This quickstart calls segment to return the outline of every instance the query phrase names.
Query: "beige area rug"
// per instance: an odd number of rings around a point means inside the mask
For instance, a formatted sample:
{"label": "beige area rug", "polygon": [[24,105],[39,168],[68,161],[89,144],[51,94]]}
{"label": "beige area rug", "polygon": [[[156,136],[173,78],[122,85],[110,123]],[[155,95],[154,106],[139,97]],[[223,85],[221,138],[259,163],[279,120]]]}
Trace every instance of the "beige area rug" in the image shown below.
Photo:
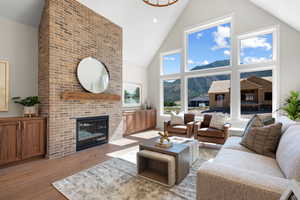
{"label": "beige area rug", "polygon": [[170,188],[161,185],[143,178],[136,176],[136,165],[128,161],[117,158],[113,158],[86,170],[80,172],[57,182],[53,183],[53,186],[67,198],[70,200],[196,200],[196,176],[197,170],[203,162],[214,158],[218,151],[213,149],[201,148],[200,151],[199,160],[194,163],[190,170],[189,174],[180,184]]}
{"label": "beige area rug", "polygon": [[111,144],[119,146],[125,146],[130,144],[137,143],[138,141],[130,139],[125,138],[121,138],[121,139],[110,141],[109,144]]}
{"label": "beige area rug", "polygon": [[137,160],[136,162],[136,155],[139,150],[139,146],[138,145],[136,146],[132,146],[134,147],[127,148],[123,150],[117,151],[111,153],[105,154],[110,157],[117,158],[128,161],[134,164],[136,164]]}
{"label": "beige area rug", "polygon": [[160,136],[158,134],[159,131],[157,130],[149,130],[151,131],[147,131],[136,134],[130,135],[130,137],[134,137],[142,139],[149,139]]}

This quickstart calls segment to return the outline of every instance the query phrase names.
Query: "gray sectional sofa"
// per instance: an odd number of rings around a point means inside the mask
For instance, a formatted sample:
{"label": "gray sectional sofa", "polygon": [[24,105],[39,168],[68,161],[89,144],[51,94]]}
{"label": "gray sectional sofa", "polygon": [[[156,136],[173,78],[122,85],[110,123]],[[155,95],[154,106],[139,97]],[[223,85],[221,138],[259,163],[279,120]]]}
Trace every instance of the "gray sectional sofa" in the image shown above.
{"label": "gray sectional sofa", "polygon": [[282,117],[277,120],[282,123],[282,134],[276,154],[276,158],[272,158],[257,154],[240,145],[241,137],[230,137],[226,142],[216,157],[213,161],[208,161],[202,165],[197,174],[197,200],[279,200],[281,195],[287,188],[289,183],[289,179],[294,179],[300,182],[300,124],[290,120],[285,117]]}

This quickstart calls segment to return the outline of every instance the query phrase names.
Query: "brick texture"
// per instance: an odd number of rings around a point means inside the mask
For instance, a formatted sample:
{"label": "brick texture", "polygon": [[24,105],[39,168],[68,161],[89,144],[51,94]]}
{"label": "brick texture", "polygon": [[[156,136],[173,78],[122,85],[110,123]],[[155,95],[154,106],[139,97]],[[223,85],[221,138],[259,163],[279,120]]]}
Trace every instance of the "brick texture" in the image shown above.
{"label": "brick texture", "polygon": [[76,72],[79,62],[86,57],[93,57],[105,63],[110,73],[110,84],[107,93],[122,95],[122,29],[108,20],[84,6],[75,0],[46,0],[42,18],[40,25],[39,40],[39,95],[41,99],[40,111],[42,115],[48,117],[48,149],[47,153],[49,158],[56,158],[65,156],[76,152],[76,119],[73,118],[94,116],[109,115],[109,138],[112,139],[121,137],[123,129],[121,107],[121,102],[97,101],[64,101],[60,98],[63,91],[84,91],[77,79]]}

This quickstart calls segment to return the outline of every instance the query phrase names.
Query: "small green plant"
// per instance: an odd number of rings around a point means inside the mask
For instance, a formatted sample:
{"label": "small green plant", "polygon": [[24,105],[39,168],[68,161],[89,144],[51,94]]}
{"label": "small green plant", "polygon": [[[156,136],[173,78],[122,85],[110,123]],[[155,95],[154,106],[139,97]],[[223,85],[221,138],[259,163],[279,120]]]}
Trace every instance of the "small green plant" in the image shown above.
{"label": "small green plant", "polygon": [[33,106],[37,104],[40,104],[39,97],[37,96],[29,96],[31,97],[27,97],[23,99],[20,97],[14,97],[11,99],[15,102],[14,103],[23,105],[24,106],[29,107]]}
{"label": "small green plant", "polygon": [[296,120],[300,118],[300,107],[299,92],[295,91],[291,91],[290,96],[291,97],[287,98],[284,106],[282,109],[283,110],[287,113],[288,117],[292,120]]}

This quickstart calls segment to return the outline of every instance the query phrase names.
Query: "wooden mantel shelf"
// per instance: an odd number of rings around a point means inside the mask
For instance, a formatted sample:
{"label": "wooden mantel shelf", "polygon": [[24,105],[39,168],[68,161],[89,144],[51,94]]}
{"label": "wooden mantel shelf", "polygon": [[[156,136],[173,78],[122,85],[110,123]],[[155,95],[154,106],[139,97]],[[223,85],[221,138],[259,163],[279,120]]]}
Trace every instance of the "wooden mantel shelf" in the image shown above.
{"label": "wooden mantel shelf", "polygon": [[98,100],[119,101],[121,100],[121,96],[120,95],[110,94],[103,93],[99,94],[95,94],[86,92],[69,92],[67,91],[62,93],[62,99],[65,100]]}

